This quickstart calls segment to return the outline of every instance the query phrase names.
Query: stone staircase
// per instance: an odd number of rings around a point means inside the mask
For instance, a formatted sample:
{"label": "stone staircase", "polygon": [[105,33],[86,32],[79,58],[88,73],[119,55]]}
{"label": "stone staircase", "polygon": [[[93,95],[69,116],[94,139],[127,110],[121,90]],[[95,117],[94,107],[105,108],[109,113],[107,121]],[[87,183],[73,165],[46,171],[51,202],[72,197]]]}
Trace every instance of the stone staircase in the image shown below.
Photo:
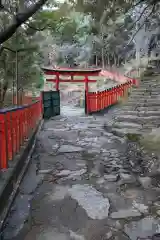
{"label": "stone staircase", "polygon": [[160,152],[159,147],[160,127],[160,73],[151,73],[153,74],[148,76],[144,75],[143,79],[141,80],[139,88],[136,89],[132,88],[131,94],[126,102],[121,105],[118,110],[115,111],[111,121],[105,124],[104,129],[111,133],[116,137],[123,140],[125,144],[123,146],[125,153],[126,160],[125,163],[130,171],[142,176],[151,176],[156,179],[160,177]]}
{"label": "stone staircase", "polygon": [[149,77],[144,75],[144,78],[141,80],[139,88],[133,89],[130,96],[128,100],[115,114],[111,124],[106,124],[104,127],[115,135],[120,137],[124,137],[128,134],[141,134],[150,132],[154,128],[160,127],[160,74],[153,74]]}

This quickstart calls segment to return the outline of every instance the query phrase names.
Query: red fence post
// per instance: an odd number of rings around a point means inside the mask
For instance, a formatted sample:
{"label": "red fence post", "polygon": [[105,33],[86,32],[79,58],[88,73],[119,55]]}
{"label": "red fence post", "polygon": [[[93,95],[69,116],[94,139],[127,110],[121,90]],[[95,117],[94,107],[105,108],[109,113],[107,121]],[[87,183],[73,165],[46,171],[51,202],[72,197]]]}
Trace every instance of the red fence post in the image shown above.
{"label": "red fence post", "polygon": [[59,74],[57,71],[55,75],[56,77],[56,89],[58,92],[59,88],[59,77],[60,79]]}
{"label": "red fence post", "polygon": [[108,106],[107,105],[107,91],[105,89],[105,96],[104,107]]}
{"label": "red fence post", "polygon": [[109,103],[109,93],[108,88],[106,92],[107,96],[107,103],[106,107],[108,107]]}
{"label": "red fence post", "polygon": [[118,102],[121,97],[124,97],[125,93],[126,94],[130,87],[132,87],[132,83],[131,81],[120,85],[118,85],[109,89],[102,91],[100,91],[89,93],[88,94],[87,100],[88,112],[93,112],[102,110],[106,107],[110,106]]}
{"label": "red fence post", "polygon": [[102,109],[103,105],[103,92],[100,92],[100,107],[99,111]]}
{"label": "red fence post", "polygon": [[116,104],[118,100],[117,97],[117,85],[115,88],[115,98]]}
{"label": "red fence post", "polygon": [[0,115],[0,168],[2,169],[6,169],[8,167],[7,154],[7,141],[6,126],[6,117],[5,112],[1,112]]}
{"label": "red fence post", "polygon": [[101,110],[103,106],[103,92],[100,92],[100,109],[98,110]]}
{"label": "red fence post", "polygon": [[108,107],[110,104],[110,89],[108,89]]}
{"label": "red fence post", "polygon": [[111,100],[112,96],[111,98],[112,91],[111,93],[111,87],[109,90],[109,107],[111,104]]}
{"label": "red fence post", "polygon": [[113,104],[115,104],[115,87],[113,87]]}
{"label": "red fence post", "polygon": [[122,86],[122,97],[124,97],[124,83]]}
{"label": "red fence post", "polygon": [[101,108],[103,111],[104,107],[104,91],[102,91],[102,106]]}
{"label": "red fence post", "polygon": [[97,96],[97,111],[99,111],[100,107],[100,98],[99,91],[96,92]]}
{"label": "red fence post", "polygon": [[42,114],[41,110],[41,102],[39,99],[39,101],[31,104],[27,106],[12,108],[14,109],[1,110],[0,113],[0,165],[0,169],[6,169],[8,166],[8,162],[9,160],[13,160],[14,155],[20,151],[20,148],[23,143],[24,145],[25,139],[30,137],[30,133],[36,128],[38,123],[41,119]]}
{"label": "red fence post", "polygon": [[85,91],[86,99],[85,97],[86,103],[86,112],[88,115],[90,107],[89,106],[89,95],[88,97],[89,93],[88,80],[88,76],[85,76]]}
{"label": "red fence post", "polygon": [[103,110],[105,107],[105,89],[103,92]]}
{"label": "red fence post", "polygon": [[7,143],[6,141],[7,145],[7,150],[6,148],[7,152],[6,154],[7,156],[7,160],[12,160],[13,156],[13,150],[12,135],[12,125],[11,112],[9,111],[7,112],[6,113],[6,120],[5,118],[6,124],[6,131]]}
{"label": "red fence post", "polygon": [[110,88],[110,105],[112,105],[112,88]]}

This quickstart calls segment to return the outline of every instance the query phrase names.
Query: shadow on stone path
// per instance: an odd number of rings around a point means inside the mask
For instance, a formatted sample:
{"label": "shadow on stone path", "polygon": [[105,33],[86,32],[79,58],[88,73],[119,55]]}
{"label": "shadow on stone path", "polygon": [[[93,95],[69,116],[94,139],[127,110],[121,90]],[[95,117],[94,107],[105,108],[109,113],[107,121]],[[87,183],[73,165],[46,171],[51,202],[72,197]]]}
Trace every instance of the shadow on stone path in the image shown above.
{"label": "shadow on stone path", "polygon": [[127,168],[125,152],[125,143],[119,138],[105,131],[103,126],[106,121],[114,111],[102,116],[84,116],[73,114],[68,117],[62,116],[45,122],[44,126],[38,137],[36,149],[32,159],[32,163],[24,180],[20,187],[20,191],[10,214],[3,238],[4,240],[8,239],[41,240],[107,240],[105,239],[115,240],[160,239],[158,235],[153,237],[153,235],[160,232],[160,202],[159,191],[151,189],[149,179],[135,177]]}

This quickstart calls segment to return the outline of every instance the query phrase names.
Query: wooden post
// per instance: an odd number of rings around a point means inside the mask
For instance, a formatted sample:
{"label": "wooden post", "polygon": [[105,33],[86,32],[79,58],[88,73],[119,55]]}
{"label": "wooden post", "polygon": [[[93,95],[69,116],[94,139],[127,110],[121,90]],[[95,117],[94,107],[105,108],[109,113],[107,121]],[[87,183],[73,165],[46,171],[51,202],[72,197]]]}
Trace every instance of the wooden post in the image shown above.
{"label": "wooden post", "polygon": [[59,91],[59,72],[56,72],[56,90]]}
{"label": "wooden post", "polygon": [[88,93],[89,89],[88,84],[88,76],[85,76],[85,113],[88,114],[89,112],[89,102]]}
{"label": "wooden post", "polygon": [[0,158],[0,169],[7,169],[8,165],[7,152],[7,140],[6,125],[6,116],[5,111],[3,114],[3,111],[0,115],[0,141],[1,145]]}

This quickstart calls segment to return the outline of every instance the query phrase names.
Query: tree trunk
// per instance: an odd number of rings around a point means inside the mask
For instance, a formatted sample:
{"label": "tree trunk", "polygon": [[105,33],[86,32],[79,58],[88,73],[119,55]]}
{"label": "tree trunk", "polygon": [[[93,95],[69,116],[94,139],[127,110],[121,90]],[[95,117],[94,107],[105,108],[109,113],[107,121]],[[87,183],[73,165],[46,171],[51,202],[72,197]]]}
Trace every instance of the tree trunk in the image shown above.
{"label": "tree trunk", "polygon": [[0,87],[0,108],[3,108],[6,94],[8,87],[8,81],[3,84],[1,82]]}
{"label": "tree trunk", "polygon": [[102,47],[101,55],[102,63],[102,67],[104,70],[105,65],[104,56],[104,47]]}
{"label": "tree trunk", "polygon": [[39,0],[37,3],[33,4],[29,7],[27,9],[25,12],[17,13],[14,18],[15,18],[8,27],[4,28],[5,29],[0,32],[0,44],[1,44],[6,41],[10,38],[11,38],[18,28],[37,12],[47,1],[48,0]]}
{"label": "tree trunk", "polygon": [[108,66],[110,67],[111,63],[110,65],[110,54],[107,55]]}
{"label": "tree trunk", "polygon": [[117,54],[117,65],[119,68],[120,63],[119,65],[119,56]]}
{"label": "tree trunk", "polygon": [[96,54],[95,58],[96,62],[96,68],[98,65],[98,58]]}
{"label": "tree trunk", "polygon": [[116,65],[116,60],[115,53],[113,53],[113,57],[114,65]]}

